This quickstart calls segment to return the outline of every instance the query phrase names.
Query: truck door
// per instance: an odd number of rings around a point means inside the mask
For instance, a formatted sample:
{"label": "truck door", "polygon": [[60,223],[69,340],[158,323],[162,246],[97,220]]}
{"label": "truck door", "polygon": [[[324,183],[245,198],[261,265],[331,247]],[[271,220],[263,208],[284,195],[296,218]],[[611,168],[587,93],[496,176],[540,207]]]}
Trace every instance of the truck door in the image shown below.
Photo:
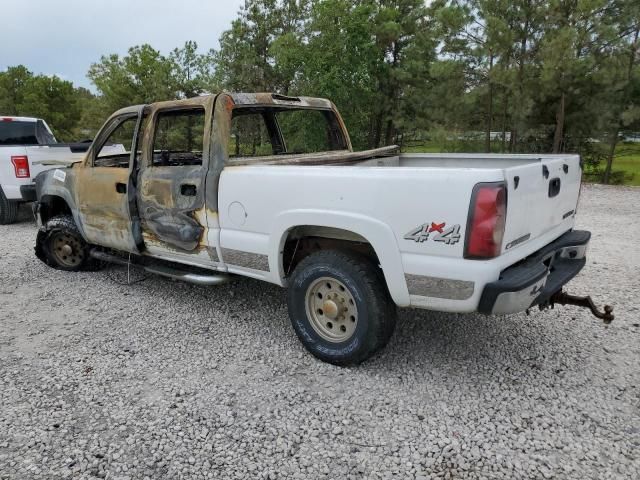
{"label": "truck door", "polygon": [[76,203],[82,227],[88,242],[113,248],[122,251],[137,252],[136,243],[133,236],[129,207],[128,190],[130,176],[138,149],[136,147],[143,107],[133,107],[119,113],[107,122],[88,151],[84,165],[77,169],[76,196]]}
{"label": "truck door", "polygon": [[217,261],[216,245],[209,246],[207,215],[205,205],[206,172],[208,167],[211,131],[211,110],[214,97],[201,97],[177,103],[168,102],[154,107],[150,113],[151,126],[146,131],[144,160],[141,164],[138,176],[138,210],[144,246],[147,253],[170,260],[183,261],[209,266]]}

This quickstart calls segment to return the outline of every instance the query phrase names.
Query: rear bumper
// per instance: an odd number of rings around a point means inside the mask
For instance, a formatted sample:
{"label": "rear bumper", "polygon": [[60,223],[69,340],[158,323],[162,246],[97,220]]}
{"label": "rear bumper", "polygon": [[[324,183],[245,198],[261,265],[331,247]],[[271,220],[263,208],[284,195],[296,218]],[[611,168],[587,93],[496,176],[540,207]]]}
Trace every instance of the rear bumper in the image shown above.
{"label": "rear bumper", "polygon": [[30,184],[28,185],[24,185],[20,186],[20,192],[22,200],[26,202],[33,202],[37,200],[36,193],[36,188],[35,184]]}
{"label": "rear bumper", "polygon": [[544,303],[555,293],[580,272],[586,262],[586,252],[591,234],[587,231],[576,231],[568,232],[517,264],[502,271],[499,279],[486,285],[481,296],[478,308],[479,312],[487,314],[507,314],[523,311],[533,306]]}

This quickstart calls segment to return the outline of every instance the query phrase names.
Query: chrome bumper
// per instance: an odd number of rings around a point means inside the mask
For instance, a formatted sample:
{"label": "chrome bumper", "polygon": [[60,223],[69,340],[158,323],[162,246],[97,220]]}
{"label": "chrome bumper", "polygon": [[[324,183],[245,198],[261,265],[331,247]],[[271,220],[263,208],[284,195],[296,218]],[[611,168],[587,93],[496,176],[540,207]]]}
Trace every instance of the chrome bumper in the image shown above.
{"label": "chrome bumper", "polygon": [[572,231],[567,233],[516,265],[508,268],[501,273],[500,279],[485,286],[479,304],[478,311],[488,314],[508,314],[523,311],[535,305],[547,302],[552,295],[561,290],[563,286],[579,273],[586,263],[586,254],[590,237],[590,232],[584,231]]}

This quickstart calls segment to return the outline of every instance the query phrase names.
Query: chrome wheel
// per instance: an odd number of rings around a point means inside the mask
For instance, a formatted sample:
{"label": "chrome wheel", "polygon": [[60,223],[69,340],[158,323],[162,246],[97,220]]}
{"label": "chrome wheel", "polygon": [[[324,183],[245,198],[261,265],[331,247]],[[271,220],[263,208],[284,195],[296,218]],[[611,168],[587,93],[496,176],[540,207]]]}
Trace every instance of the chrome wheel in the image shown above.
{"label": "chrome wheel", "polygon": [[64,267],[75,268],[82,264],[85,255],[82,241],[73,235],[65,232],[58,232],[50,237],[50,250],[52,255],[57,262]]}
{"label": "chrome wheel", "polygon": [[358,310],[352,294],[344,284],[334,278],[322,277],[313,282],[308,288],[306,294],[306,312],[312,327],[316,333],[326,340],[335,343],[343,342],[349,339],[355,331],[358,320]]}

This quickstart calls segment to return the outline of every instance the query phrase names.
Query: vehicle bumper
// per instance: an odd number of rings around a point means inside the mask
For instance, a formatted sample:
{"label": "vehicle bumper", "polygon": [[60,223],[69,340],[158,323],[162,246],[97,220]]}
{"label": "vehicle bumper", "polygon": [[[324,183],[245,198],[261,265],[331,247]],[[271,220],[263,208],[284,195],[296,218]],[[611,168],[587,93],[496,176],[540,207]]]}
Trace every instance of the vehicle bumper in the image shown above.
{"label": "vehicle bumper", "polygon": [[24,185],[20,186],[20,194],[23,201],[28,202],[33,202],[37,200],[36,193],[36,188],[35,184],[30,184],[28,185]]}
{"label": "vehicle bumper", "polygon": [[22,199],[20,191],[20,185],[6,185],[6,184],[1,186],[3,192],[5,196],[8,200],[21,201]]}
{"label": "vehicle bumper", "polygon": [[552,295],[557,292],[568,282],[577,275],[586,263],[586,253],[591,234],[587,231],[580,231],[576,230],[568,232],[520,262],[502,271],[499,279],[485,285],[478,307],[479,312],[487,314],[507,314],[523,311],[533,306],[547,302]]}

